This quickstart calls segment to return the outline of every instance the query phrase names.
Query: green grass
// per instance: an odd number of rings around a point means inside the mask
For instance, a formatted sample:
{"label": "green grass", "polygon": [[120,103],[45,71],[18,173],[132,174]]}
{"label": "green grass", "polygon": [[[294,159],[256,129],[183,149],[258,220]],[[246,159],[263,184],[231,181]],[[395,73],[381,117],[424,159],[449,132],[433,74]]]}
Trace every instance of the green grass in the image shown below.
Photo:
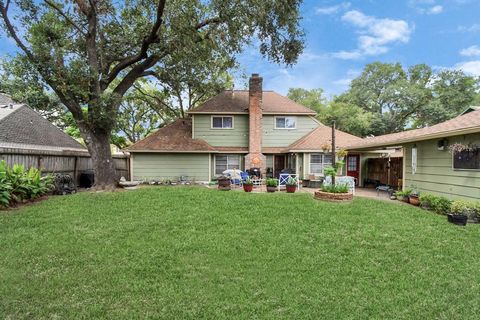
{"label": "green grass", "polygon": [[357,199],[351,204],[335,204],[316,201],[309,194],[248,194],[241,192],[224,192],[199,188],[159,187],[122,192],[93,194],[87,193],[55,198],[22,209],[0,213],[0,318],[191,318],[197,318],[375,319],[395,318],[400,319],[476,319],[480,313],[480,274],[479,225],[459,227],[447,223],[446,218],[412,207],[365,199]]}

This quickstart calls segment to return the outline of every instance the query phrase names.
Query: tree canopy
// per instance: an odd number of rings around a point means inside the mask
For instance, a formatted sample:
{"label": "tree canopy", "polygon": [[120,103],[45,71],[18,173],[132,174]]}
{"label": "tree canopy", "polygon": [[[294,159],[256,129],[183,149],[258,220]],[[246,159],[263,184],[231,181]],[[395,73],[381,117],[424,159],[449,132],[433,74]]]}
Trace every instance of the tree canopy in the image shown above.
{"label": "tree canopy", "polygon": [[2,28],[16,43],[21,51],[19,55],[28,60],[48,86],[71,113],[92,157],[98,188],[113,187],[115,183],[114,167],[109,146],[112,131],[115,127],[123,97],[139,79],[159,75],[159,79],[164,79],[171,67],[190,60],[212,57],[233,61],[238,53],[255,38],[259,40],[259,51],[272,62],[293,64],[303,49],[303,33],[299,25],[299,10],[300,0],[265,1],[261,0],[212,0],[208,1],[192,0],[144,0],[122,1],[77,0],[65,2],[50,0],[39,1],[29,0],[0,0],[0,14],[3,23]]}
{"label": "tree canopy", "polygon": [[398,132],[407,129],[429,126],[439,123],[457,116],[469,106],[478,101],[480,83],[479,79],[468,75],[458,70],[442,70],[436,73],[428,66],[424,64],[415,65],[405,69],[398,63],[384,63],[377,62],[366,65],[360,76],[352,80],[349,90],[329,101],[323,97],[321,89],[308,90],[300,89],[290,89],[288,96],[292,99],[307,106],[319,112],[319,120],[326,123],[336,120],[339,129],[359,136],[376,135]]}

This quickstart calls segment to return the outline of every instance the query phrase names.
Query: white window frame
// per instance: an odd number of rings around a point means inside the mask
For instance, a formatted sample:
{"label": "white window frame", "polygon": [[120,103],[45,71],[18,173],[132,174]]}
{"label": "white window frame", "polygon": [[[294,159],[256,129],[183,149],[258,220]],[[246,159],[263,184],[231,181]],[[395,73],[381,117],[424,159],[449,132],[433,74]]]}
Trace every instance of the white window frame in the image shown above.
{"label": "white window frame", "polygon": [[[228,116],[220,115],[212,115],[211,118],[211,129],[218,130],[230,130],[234,129],[234,116],[232,115],[226,115]],[[223,119],[226,118],[231,118],[232,122],[232,127],[230,128],[223,127]],[[213,119],[215,118],[222,118],[222,127],[214,127],[213,124]]]}
{"label": "white window frame", "polygon": [[[331,157],[331,155],[330,154],[320,153],[313,153],[311,154],[310,154],[309,173],[309,174],[318,175],[324,175],[324,168],[330,166],[332,166],[332,161],[328,162],[325,162],[326,155]],[[320,168],[320,172],[313,172],[312,169],[312,155],[320,155],[321,157],[321,163],[315,163],[316,166],[317,164]]]}
{"label": "white window frame", "polygon": [[[295,116],[274,116],[274,128],[280,130],[293,130],[297,128],[296,126],[297,122],[297,117]],[[285,128],[277,127],[277,118],[286,118],[284,119],[290,118],[294,120],[295,127],[291,128],[283,127]],[[286,119],[285,122],[286,124]]]}
{"label": "white window frame", "polygon": [[[215,175],[222,175],[223,171],[228,170],[238,169],[241,170],[240,168],[241,166],[241,158],[240,154],[216,154],[214,160],[214,171]],[[217,157],[227,157],[227,160],[226,169],[219,173],[217,173]],[[231,165],[229,159],[231,157],[236,157],[238,160],[238,165]],[[231,168],[228,167],[231,166]]]}

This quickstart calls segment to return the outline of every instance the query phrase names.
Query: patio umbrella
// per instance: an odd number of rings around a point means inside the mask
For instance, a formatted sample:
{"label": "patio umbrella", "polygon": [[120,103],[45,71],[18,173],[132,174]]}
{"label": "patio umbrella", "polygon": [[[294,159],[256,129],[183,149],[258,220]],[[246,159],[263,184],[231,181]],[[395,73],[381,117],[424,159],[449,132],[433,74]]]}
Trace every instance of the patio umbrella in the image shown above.
{"label": "patio umbrella", "polygon": [[238,169],[230,169],[223,171],[222,174],[231,178],[232,179],[236,179],[241,180],[241,173],[242,171]]}

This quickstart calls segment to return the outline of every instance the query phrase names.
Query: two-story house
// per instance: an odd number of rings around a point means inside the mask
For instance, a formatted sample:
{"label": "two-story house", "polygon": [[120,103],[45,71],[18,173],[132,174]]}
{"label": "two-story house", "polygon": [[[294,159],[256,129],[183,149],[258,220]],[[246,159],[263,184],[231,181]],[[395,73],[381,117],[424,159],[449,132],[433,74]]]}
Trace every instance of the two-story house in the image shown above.
{"label": "two-story house", "polygon": [[[208,181],[228,169],[241,169],[260,168],[264,175],[278,177],[280,171],[289,168],[303,178],[313,175],[323,175],[323,168],[331,163],[331,153],[325,148],[331,144],[331,128],[322,124],[315,118],[316,112],[274,92],[262,90],[262,78],[254,73],[249,81],[249,90],[229,90],[221,93],[189,112],[189,118],[179,119],[131,146],[128,150],[131,154],[131,168],[133,180],[178,179],[182,176],[189,180]],[[362,139],[358,137],[336,130],[336,146],[342,148]],[[351,169],[349,174],[358,177],[359,157],[353,154],[348,157],[347,168]]]}

